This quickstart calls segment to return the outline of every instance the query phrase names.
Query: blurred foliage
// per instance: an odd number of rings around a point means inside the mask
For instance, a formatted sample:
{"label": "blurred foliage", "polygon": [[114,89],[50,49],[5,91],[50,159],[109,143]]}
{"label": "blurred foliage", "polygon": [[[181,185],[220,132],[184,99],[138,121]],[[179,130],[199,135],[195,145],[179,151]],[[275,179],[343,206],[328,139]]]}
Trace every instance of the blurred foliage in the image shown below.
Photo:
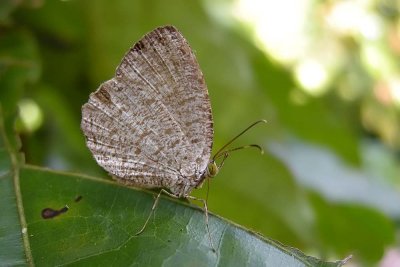
{"label": "blurred foliage", "polygon": [[[214,149],[218,149],[229,139],[252,122],[261,118],[268,119],[268,125],[254,129],[239,140],[236,144],[258,143],[267,149],[264,157],[253,151],[241,151],[231,155],[218,176],[210,184],[209,208],[213,212],[282,242],[324,258],[341,258],[354,253],[356,262],[373,265],[384,256],[384,251],[400,242],[394,238],[398,232],[400,208],[392,203],[400,198],[399,168],[400,126],[399,114],[400,76],[399,66],[400,36],[399,7],[397,1],[298,1],[307,4],[306,22],[300,39],[288,43],[294,55],[290,58],[280,57],[279,51],[261,43],[254,22],[238,20],[232,11],[239,1],[134,0],[104,1],[22,1],[4,0],[0,6],[0,100],[9,132],[16,116],[15,127],[22,141],[22,149],[27,163],[42,166],[94,175],[109,179],[92,158],[80,130],[80,108],[99,84],[110,78],[125,52],[145,33],[160,25],[173,24],[183,33],[195,51],[209,88],[215,124]],[[377,36],[364,35],[350,27],[336,27],[338,9],[365,15],[367,25],[379,25]],[[282,34],[286,25],[295,22],[284,16],[287,10],[275,13],[287,21],[269,25]],[[311,78],[322,72],[326,80],[317,85],[308,83],[303,75],[311,69]],[[268,3],[259,12],[273,12],[272,1],[262,1]],[[194,192],[196,196],[205,196],[205,189]],[[369,24],[368,14],[376,24]]]}

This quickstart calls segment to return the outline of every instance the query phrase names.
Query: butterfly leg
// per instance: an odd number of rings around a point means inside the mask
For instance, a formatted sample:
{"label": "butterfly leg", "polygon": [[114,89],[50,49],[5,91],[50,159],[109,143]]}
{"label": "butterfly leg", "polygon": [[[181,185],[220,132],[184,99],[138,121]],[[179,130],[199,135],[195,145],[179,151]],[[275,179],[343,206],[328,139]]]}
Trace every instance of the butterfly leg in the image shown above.
{"label": "butterfly leg", "polygon": [[216,252],[215,248],[214,248],[212,240],[211,235],[209,228],[208,211],[207,201],[204,199],[199,198],[192,196],[187,196],[188,199],[196,200],[202,202],[204,207],[205,217],[207,233],[208,233],[209,242],[213,252]]}
{"label": "butterfly leg", "polygon": [[154,202],[150,212],[143,226],[142,227],[135,235],[140,235],[145,229],[150,219],[153,214],[156,207],[158,203],[161,193],[164,191],[167,192],[163,189],[161,189],[156,198]]}
{"label": "butterfly leg", "polygon": [[150,212],[143,226],[135,235],[140,235],[145,229],[148,223],[156,208],[158,204],[159,199],[162,193],[163,193],[171,197],[175,198],[179,198],[179,197],[171,193],[164,189],[161,189],[156,198],[154,202]]}
{"label": "butterfly leg", "polygon": [[[179,200],[179,197],[169,192],[164,189],[161,189],[156,198],[154,202],[151,210],[143,226],[135,235],[140,235],[145,229],[147,225],[157,206],[160,197],[162,193],[174,198],[178,198]],[[213,252],[216,252],[215,248],[214,248],[209,228],[208,217],[208,208],[206,200],[192,196],[187,196],[188,199],[195,200],[202,202],[204,207],[205,215],[206,225],[209,241],[211,247]]]}

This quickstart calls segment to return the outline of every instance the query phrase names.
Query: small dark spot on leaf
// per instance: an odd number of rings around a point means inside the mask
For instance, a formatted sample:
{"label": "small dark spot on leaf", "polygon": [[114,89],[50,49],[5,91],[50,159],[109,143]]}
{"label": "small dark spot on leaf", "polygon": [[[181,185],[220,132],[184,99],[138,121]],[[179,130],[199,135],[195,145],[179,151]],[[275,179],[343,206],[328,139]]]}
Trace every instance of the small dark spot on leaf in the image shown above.
{"label": "small dark spot on leaf", "polygon": [[58,210],[55,210],[51,208],[46,208],[42,210],[41,214],[43,219],[50,219],[55,217],[59,215],[68,211],[69,210],[68,206],[64,206],[64,207]]}

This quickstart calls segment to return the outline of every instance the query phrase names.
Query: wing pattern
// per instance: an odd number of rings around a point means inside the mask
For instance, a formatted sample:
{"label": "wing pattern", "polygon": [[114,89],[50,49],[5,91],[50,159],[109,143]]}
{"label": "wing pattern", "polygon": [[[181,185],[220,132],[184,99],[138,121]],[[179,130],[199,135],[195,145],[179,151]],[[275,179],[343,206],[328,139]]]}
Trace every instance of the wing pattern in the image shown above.
{"label": "wing pattern", "polygon": [[213,122],[207,88],[201,71],[192,50],[182,35],[172,26],[164,26],[156,29],[146,35],[129,50],[116,70],[116,76],[101,85],[97,91],[91,94],[88,102],[82,108],[82,120],[81,127],[86,137],[87,144],[99,164],[121,182],[142,187],[167,187],[174,193],[181,195],[189,193],[205,170],[210,158],[213,135]]}

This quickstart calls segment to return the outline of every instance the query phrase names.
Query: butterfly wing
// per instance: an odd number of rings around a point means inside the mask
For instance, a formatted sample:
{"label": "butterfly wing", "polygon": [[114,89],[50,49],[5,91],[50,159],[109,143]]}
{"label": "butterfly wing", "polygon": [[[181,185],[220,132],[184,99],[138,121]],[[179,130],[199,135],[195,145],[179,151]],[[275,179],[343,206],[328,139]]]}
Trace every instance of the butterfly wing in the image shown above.
{"label": "butterfly wing", "polygon": [[212,146],[213,130],[211,108],[207,90],[201,70],[191,49],[184,37],[173,26],[164,26],[156,29],[146,35],[129,50],[118,67],[114,78],[102,84],[98,90],[91,94],[88,102],[82,108],[82,120],[81,127],[86,137],[87,145],[100,165],[123,182],[144,187],[166,187],[172,189],[179,179],[192,179],[206,168],[209,161]]}

